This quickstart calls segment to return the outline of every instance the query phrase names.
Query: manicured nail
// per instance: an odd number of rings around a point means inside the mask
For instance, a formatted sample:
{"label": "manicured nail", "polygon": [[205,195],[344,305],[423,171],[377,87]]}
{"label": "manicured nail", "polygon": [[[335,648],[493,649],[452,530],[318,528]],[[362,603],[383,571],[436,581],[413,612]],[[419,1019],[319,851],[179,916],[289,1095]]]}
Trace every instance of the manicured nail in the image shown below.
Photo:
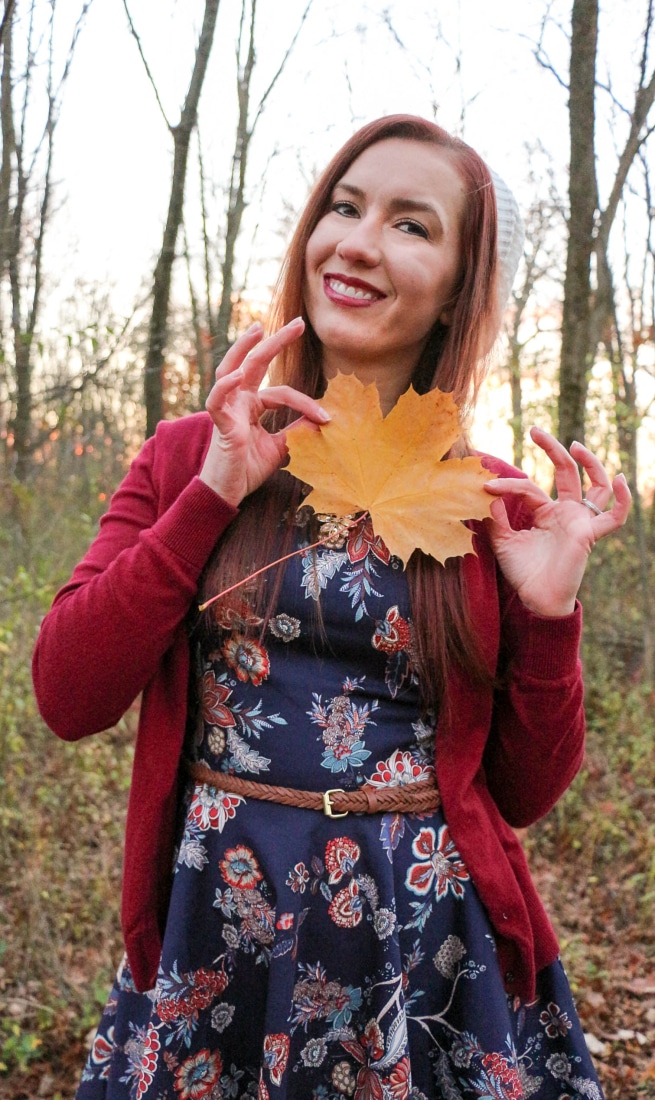
{"label": "manicured nail", "polygon": [[331,421],[331,415],[323,407],[319,406],[318,409],[318,414],[319,418],[325,422]]}
{"label": "manicured nail", "polygon": [[263,327],[261,322],[257,321],[252,324],[249,327],[246,331],[246,335],[250,335],[255,333],[257,331],[263,331]]}

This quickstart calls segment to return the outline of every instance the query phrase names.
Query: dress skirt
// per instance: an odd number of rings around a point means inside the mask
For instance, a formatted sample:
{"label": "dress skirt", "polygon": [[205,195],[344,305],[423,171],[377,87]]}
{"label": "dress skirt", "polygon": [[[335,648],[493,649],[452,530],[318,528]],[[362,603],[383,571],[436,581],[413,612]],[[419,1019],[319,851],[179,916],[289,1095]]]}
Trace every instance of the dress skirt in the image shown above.
{"label": "dress skirt", "polygon": [[[138,995],[124,961],[109,998],[79,1086],[77,1100],[410,1100],[524,1100],[603,1100],[560,961],[540,972],[536,1000],[529,1005],[505,993],[489,919],[451,837],[442,810],[427,815],[353,814],[336,820],[316,811],[266,803],[189,782],[186,788],[171,899],[156,987]],[[198,644],[198,715],[189,732],[187,753],[218,771],[302,789],[355,789],[363,782],[385,787],[425,779],[433,773],[434,721],[420,719],[407,588],[399,565],[364,522],[339,545],[296,557],[286,571],[275,616],[256,624],[245,602],[219,611],[217,621]],[[322,625],[315,621],[319,593]]]}

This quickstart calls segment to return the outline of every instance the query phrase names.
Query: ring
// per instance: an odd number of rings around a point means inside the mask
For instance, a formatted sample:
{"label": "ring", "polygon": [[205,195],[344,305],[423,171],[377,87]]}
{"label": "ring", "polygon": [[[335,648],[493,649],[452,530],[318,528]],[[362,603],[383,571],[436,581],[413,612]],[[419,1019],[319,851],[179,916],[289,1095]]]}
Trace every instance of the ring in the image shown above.
{"label": "ring", "polygon": [[602,510],[597,505],[587,498],[583,498],[581,501],[581,504],[589,508],[595,515],[599,515],[603,514]]}

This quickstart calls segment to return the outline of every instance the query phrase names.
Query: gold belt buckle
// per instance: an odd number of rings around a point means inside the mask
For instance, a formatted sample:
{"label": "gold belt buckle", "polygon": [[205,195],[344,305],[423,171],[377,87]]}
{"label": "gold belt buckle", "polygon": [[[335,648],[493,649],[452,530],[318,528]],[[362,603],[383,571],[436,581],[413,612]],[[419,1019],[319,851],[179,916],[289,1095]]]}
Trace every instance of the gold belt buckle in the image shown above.
{"label": "gold belt buckle", "polygon": [[330,796],[336,793],[346,793],[341,789],[336,788],[328,790],[323,793],[323,808],[325,815],[334,818],[341,818],[347,816],[349,811],[341,812],[334,812],[332,806],[331,798]]}

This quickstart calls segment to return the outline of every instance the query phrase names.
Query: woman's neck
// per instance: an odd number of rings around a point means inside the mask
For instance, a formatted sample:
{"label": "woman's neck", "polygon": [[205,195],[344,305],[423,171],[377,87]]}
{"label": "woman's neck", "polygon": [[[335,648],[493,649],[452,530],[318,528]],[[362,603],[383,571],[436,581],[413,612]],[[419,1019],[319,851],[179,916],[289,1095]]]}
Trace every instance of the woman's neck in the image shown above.
{"label": "woman's neck", "polygon": [[408,388],[414,373],[416,364],[414,362],[400,363],[396,360],[391,364],[378,361],[369,362],[324,352],[322,366],[324,375],[328,380],[338,374],[354,374],[364,386],[373,383],[377,386],[382,414],[386,416],[396,404],[399,398]]}

